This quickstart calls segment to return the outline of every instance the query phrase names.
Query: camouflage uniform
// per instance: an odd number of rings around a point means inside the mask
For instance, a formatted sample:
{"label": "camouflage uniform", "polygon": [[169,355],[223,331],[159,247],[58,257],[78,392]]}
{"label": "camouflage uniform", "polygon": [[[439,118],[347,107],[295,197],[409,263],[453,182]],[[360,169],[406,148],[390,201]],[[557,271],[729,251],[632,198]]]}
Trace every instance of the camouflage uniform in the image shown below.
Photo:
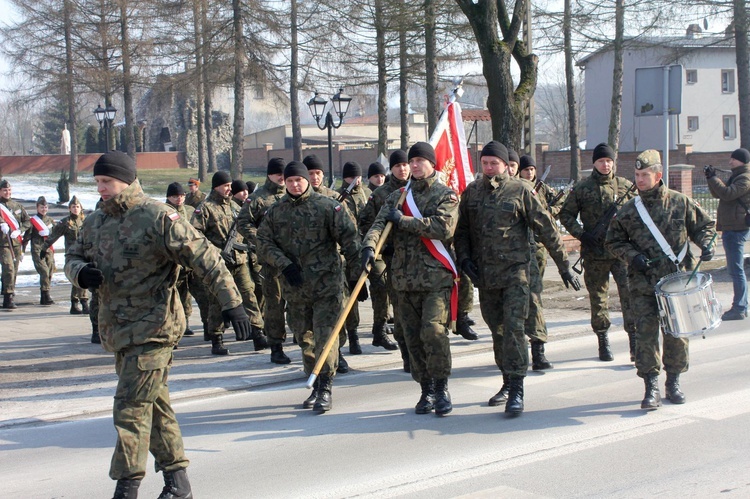
{"label": "camouflage uniform", "polygon": [[[189,288],[189,283],[191,272],[187,269],[183,267],[180,270],[176,286],[182,305],[186,320],[186,332],[193,334],[192,330],[188,332],[189,326],[189,320],[192,314],[192,299]],[[185,205],[176,206],[167,200],[166,204],[173,208],[180,216],[183,220],[189,220],[189,214]]]}
{"label": "camouflage uniform", "polygon": [[[651,263],[651,267],[644,273],[629,267],[629,289],[634,310],[638,311],[636,327],[636,366],[639,377],[660,373],[661,360],[667,373],[679,374],[688,370],[688,338],[679,338],[663,333],[663,359],[659,358],[659,313],[654,291],[655,286],[662,277],[680,270],[667,258],[662,258]],[[689,239],[701,248],[706,248],[715,233],[715,222],[699,207],[685,195],[669,189],[662,182],[649,191],[639,193],[650,216],[674,252],[678,254]],[[642,254],[648,259],[662,257],[664,253],[639,215],[635,203],[632,199],[622,207],[610,225],[606,238],[606,249],[626,264],[630,264],[637,255]]]}
{"label": "camouflage uniform", "polygon": [[[83,223],[85,216],[82,211],[79,215],[70,215],[61,219],[61,221],[53,226],[47,239],[42,245],[42,249],[50,249],[60,237],[64,237],[65,251],[72,246],[76,239]],[[88,300],[88,294],[87,290],[73,285],[71,287],[71,303],[75,305],[80,302]]]}
{"label": "camouflage uniform", "polygon": [[277,184],[266,178],[266,183],[249,195],[238,215],[238,230],[249,243],[257,249],[252,254],[257,254],[263,276],[262,285],[265,304],[263,309],[265,329],[270,345],[285,343],[286,338],[286,330],[284,318],[286,303],[282,296],[280,279],[278,271],[268,264],[258,251],[257,246],[257,231],[268,209],[284,195],[286,186]]}
{"label": "camouflage uniform", "polygon": [[[22,253],[21,235],[30,228],[30,218],[21,204],[11,199],[6,199],[0,198],[0,204],[2,204],[12,213],[19,225],[18,229],[20,232],[17,238],[9,238],[10,232],[8,235],[0,234],[0,263],[2,266],[2,292],[5,298],[9,300],[15,292],[15,284]],[[9,243],[10,239],[12,242],[12,247]]]}
{"label": "camouflage uniform", "polygon": [[[35,227],[32,225],[25,233],[23,237],[23,247],[30,241],[30,250],[34,267],[40,277],[40,291],[49,293],[52,276],[56,271],[53,251],[48,251],[44,257],[40,256],[40,253],[44,247],[48,236],[42,236]],[[47,227],[48,232],[55,224],[53,219],[47,215],[42,216],[37,213],[36,215]]]}
{"label": "camouflage uniform", "polygon": [[199,205],[205,201],[207,197],[206,194],[199,190],[198,190],[193,193],[189,191],[186,195],[185,205],[190,206],[197,209]]}
{"label": "camouflage uniform", "polygon": [[[371,193],[370,189],[361,184],[354,187],[348,195],[344,198],[342,202],[347,208],[353,217],[356,226],[358,226],[359,217],[365,206]],[[347,318],[345,324],[346,330],[349,335],[356,335],[360,321],[359,306],[356,300]],[[350,185],[343,180],[338,194],[340,198]],[[358,228],[358,232],[362,237],[364,234]]]}
{"label": "camouflage uniform", "polygon": [[[450,297],[455,277],[428,250],[422,238],[441,240],[449,252],[457,221],[458,209],[458,198],[451,189],[437,181],[438,177],[436,172],[427,178],[416,180],[412,179],[410,189],[423,218],[404,216],[392,228],[393,257],[390,268],[392,284],[397,296],[397,312],[408,350],[412,378],[420,384],[428,383],[432,380],[445,380],[450,376],[452,364],[448,334],[448,324],[450,320]],[[386,216],[392,208],[396,207],[402,190],[396,190],[389,195],[364,239],[363,246],[374,249],[386,225]]]}
{"label": "camouflage uniform", "polygon": [[525,377],[529,360],[524,329],[525,320],[529,309],[530,295],[531,231],[535,232],[549,250],[561,274],[568,271],[567,255],[554,222],[526,181],[509,177],[507,172],[490,178],[485,175],[470,184],[462,194],[455,245],[460,263],[469,258],[477,267],[480,279],[474,284],[479,288],[480,310],[491,331],[496,364],[506,376],[517,379]]}
{"label": "camouflage uniform", "polygon": [[137,180],[119,194],[102,203],[101,208],[85,219],[76,243],[66,252],[65,272],[70,281],[79,286],[78,276],[83,267],[92,264],[103,273],[104,281],[98,289],[102,305],[99,312],[102,345],[106,351],[115,353],[116,370],[119,379],[114,401],[113,418],[118,437],[110,469],[111,479],[140,479],[144,476],[149,450],[154,455],[156,471],[173,472],[186,468],[189,462],[185,456],[180,430],[169,400],[167,380],[172,360],[172,351],[185,330],[185,319],[175,286],[180,266],[192,269],[212,291],[226,310],[241,305],[241,297],[218,252],[187,222],[164,204],[147,198]]}
{"label": "camouflage uniform", "polygon": [[[359,269],[359,237],[350,216],[341,204],[308,188],[300,197],[294,198],[286,194],[268,209],[257,232],[258,251],[266,264],[273,268],[277,275],[293,263],[301,269],[303,284],[299,287],[293,287],[284,278],[280,278],[282,293],[288,304],[288,316],[289,324],[302,351],[304,372],[310,375],[343,309],[345,284],[344,271],[337,244],[341,247],[348,265],[348,277],[356,279]],[[321,376],[334,377],[338,359],[338,345],[335,341],[321,370]]]}
{"label": "camouflage uniform", "polygon": [[[213,189],[203,203],[193,213],[191,223],[198,231],[202,232],[211,243],[219,249],[223,250],[236,215],[238,211],[230,196],[225,198]],[[248,258],[246,253],[233,249],[231,251],[234,262],[226,264],[243,298],[243,303],[253,328],[263,329],[263,319],[255,297],[254,284],[250,276],[248,265]],[[210,333],[214,335],[219,335],[223,333],[224,324],[218,304],[213,296],[209,296],[209,310],[208,325]],[[240,233],[237,239],[237,243],[242,243],[243,239]]]}
{"label": "camouflage uniform", "polygon": [[[602,244],[592,247],[581,244],[584,273],[584,281],[589,294],[591,310],[591,327],[599,335],[606,335],[610,325],[608,304],[609,276],[611,272],[617,285],[624,321],[624,328],[631,337],[635,332],[635,318],[629,301],[627,274],[627,264],[615,258]],[[625,196],[629,199],[634,195],[627,192],[634,184],[622,177],[616,177],[612,171],[607,175],[603,175],[594,169],[591,176],[578,182],[567,197],[559,214],[559,219],[573,237],[580,239],[584,233],[593,231],[600,218],[612,205]],[[578,221],[579,214],[581,222]]]}

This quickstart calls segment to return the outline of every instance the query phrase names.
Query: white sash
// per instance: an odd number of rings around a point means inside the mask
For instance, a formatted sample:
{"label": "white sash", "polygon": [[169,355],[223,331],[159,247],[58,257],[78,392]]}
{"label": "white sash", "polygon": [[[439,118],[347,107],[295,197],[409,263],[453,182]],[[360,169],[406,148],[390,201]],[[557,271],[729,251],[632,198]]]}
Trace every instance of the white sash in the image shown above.
{"label": "white sash", "polygon": [[45,237],[49,236],[50,230],[49,228],[38,215],[31,216],[31,222],[35,228],[38,232],[40,236]]}
{"label": "white sash", "polygon": [[673,250],[656,225],[644,205],[640,196],[636,196],[634,202],[640,216],[663,251],[675,265],[679,266],[680,262],[684,259],[689,245],[687,241],[678,255],[676,256]]}

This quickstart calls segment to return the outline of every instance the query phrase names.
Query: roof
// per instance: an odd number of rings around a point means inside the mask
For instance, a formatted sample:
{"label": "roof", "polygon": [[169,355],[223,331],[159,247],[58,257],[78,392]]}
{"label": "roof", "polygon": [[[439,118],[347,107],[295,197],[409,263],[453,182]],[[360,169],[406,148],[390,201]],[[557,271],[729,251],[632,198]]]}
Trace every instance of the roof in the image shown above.
{"label": "roof", "polygon": [[485,109],[462,109],[462,118],[464,122],[487,121],[491,121],[489,110]]}

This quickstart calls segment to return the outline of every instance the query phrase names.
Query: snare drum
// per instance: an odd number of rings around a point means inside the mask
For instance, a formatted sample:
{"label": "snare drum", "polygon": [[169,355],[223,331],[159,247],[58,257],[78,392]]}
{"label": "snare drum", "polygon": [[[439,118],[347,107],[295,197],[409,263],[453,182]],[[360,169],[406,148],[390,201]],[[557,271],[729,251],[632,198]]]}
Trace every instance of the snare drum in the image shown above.
{"label": "snare drum", "polygon": [[655,291],[660,317],[660,322],[665,332],[677,337],[684,337],[700,334],[717,327],[721,322],[722,308],[714,293],[712,286],[713,281],[711,275],[697,271],[688,285],[690,273],[684,272],[680,272],[666,275],[656,284]]}

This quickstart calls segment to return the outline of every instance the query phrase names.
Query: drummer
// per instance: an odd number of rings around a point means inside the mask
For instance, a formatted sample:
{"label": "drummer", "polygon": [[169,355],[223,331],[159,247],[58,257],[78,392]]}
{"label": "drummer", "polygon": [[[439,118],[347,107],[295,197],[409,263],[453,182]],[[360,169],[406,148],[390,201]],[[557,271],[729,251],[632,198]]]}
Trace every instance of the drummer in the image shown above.
{"label": "drummer", "polygon": [[[689,361],[688,338],[676,337],[662,331],[664,355],[659,359],[659,315],[655,291],[655,287],[660,279],[669,274],[684,270],[685,256],[689,239],[701,249],[700,261],[710,261],[714,254],[712,239],[715,234],[715,223],[705,212],[686,196],[667,187],[662,180],[662,166],[659,151],[647,149],[637,157],[635,165],[635,182],[640,195],[624,204],[609,226],[605,244],[609,251],[629,266],[629,288],[632,306],[636,314],[636,366],[638,376],[644,379],[646,389],[641,409],[654,410],[661,405],[658,381],[662,360],[666,374],[665,398],[674,404],[683,404],[686,398],[680,388],[680,374],[687,371]],[[658,238],[664,241],[664,248],[657,243]],[[664,237],[659,238],[657,232]]]}

